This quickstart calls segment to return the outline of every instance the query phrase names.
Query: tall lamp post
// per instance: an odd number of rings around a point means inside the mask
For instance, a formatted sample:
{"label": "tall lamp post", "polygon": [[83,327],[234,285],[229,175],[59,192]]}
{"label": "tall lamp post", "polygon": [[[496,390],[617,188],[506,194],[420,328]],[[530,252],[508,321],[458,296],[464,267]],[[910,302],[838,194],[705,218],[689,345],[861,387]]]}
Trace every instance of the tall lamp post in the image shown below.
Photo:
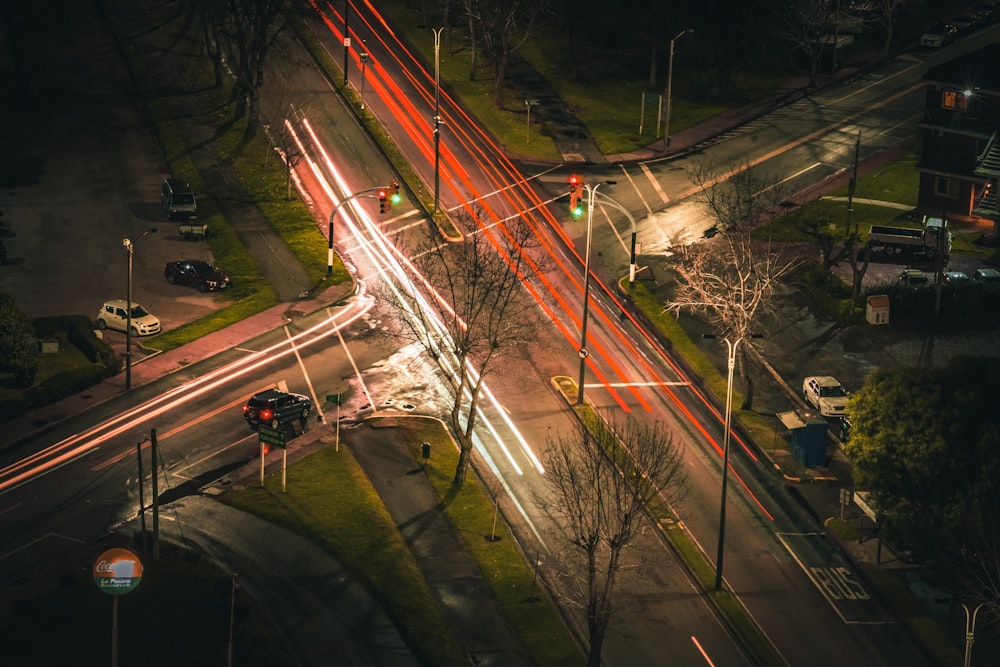
{"label": "tall lamp post", "polygon": [[[132,300],[133,295],[132,288],[132,276],[133,260],[134,242],[127,238],[123,238],[122,243],[128,255],[127,270],[126,331],[125,330],[126,338],[125,387],[127,390],[132,388],[131,383],[131,361],[132,315]],[[136,241],[137,242],[149,234],[155,232],[156,228],[150,228],[139,237]]]}
{"label": "tall lamp post", "polygon": [[965,634],[966,644],[965,642],[964,667],[970,667],[971,663],[971,654],[974,641],[974,634],[976,622],[976,618],[980,609],[984,606],[984,603],[977,605],[974,610],[970,613],[968,606],[963,603],[962,606],[965,612],[966,619]]}
{"label": "tall lamp post", "polygon": [[[730,447],[733,386],[734,373],[736,352],[739,344],[745,337],[739,337],[731,342],[728,337],[723,339],[727,346],[727,385],[724,422],[723,453],[723,467],[721,491],[720,520],[715,585],[715,590],[721,590],[723,575],[724,539],[726,511],[726,501]],[[703,334],[702,337],[707,339],[716,338],[714,334]],[[747,337],[759,338],[762,334],[751,334]]]}
{"label": "tall lamp post", "polygon": [[360,90],[361,104],[361,109],[365,110],[365,81],[366,65],[370,55],[365,51],[363,51],[359,54],[362,65],[361,72],[361,86]]}
{"label": "tall lamp post", "polygon": [[439,209],[439,181],[440,145],[440,127],[441,123],[440,112],[440,59],[439,55],[440,49],[440,38],[444,27],[433,29],[434,37],[435,69],[435,104],[433,134],[435,156],[434,163],[434,212],[436,213]]}
{"label": "tall lamp post", "polygon": [[584,401],[584,389],[586,362],[589,355],[587,347],[587,329],[589,302],[590,270],[589,271],[592,243],[592,228],[594,204],[597,191],[602,182],[593,186],[584,185],[588,195],[587,231],[585,257],[583,303],[581,333],[581,342],[579,350],[580,364],[577,403],[582,405]]}
{"label": "tall lamp post", "polygon": [[666,106],[664,136],[663,152],[666,152],[670,144],[670,134],[669,132],[672,106],[672,81],[673,63],[675,47],[675,42],[685,34],[694,32],[694,28],[688,28],[683,30],[669,41],[668,76],[666,92]]}

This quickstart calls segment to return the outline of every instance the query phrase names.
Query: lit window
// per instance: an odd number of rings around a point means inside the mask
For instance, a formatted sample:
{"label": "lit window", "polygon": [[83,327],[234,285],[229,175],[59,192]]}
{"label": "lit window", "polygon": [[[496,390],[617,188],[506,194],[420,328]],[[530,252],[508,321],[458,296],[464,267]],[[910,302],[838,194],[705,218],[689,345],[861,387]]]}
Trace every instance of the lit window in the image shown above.
{"label": "lit window", "polygon": [[946,109],[964,111],[968,109],[968,96],[959,91],[946,91],[948,90],[942,92],[942,107]]}

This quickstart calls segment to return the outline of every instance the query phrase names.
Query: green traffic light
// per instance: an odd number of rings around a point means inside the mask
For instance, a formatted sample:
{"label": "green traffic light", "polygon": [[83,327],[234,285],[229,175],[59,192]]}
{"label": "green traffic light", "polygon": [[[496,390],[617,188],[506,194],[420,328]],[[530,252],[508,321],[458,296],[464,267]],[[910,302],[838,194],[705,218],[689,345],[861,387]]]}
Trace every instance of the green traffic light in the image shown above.
{"label": "green traffic light", "polygon": [[583,210],[582,206],[577,205],[579,206],[577,206],[571,210],[571,214],[572,214],[574,218],[578,218],[583,215]]}
{"label": "green traffic light", "polygon": [[400,203],[401,199],[401,196],[397,193],[393,193],[391,196],[391,201],[393,205]]}

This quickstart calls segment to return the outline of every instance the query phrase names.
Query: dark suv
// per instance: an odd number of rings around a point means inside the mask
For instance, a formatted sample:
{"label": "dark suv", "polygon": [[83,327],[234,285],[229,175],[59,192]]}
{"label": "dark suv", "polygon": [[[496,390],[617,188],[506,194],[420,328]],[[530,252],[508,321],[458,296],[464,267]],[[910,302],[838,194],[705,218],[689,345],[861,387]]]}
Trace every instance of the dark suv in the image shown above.
{"label": "dark suv", "polygon": [[197,204],[195,196],[187,182],[182,179],[173,177],[164,179],[161,190],[161,204],[169,219],[179,219],[190,220],[197,217]]}
{"label": "dark suv", "polygon": [[298,419],[304,422],[307,418],[312,407],[312,402],[310,398],[299,394],[282,392],[274,389],[270,389],[252,396],[243,408],[244,417],[251,428],[257,430],[261,423],[276,430],[281,425]]}

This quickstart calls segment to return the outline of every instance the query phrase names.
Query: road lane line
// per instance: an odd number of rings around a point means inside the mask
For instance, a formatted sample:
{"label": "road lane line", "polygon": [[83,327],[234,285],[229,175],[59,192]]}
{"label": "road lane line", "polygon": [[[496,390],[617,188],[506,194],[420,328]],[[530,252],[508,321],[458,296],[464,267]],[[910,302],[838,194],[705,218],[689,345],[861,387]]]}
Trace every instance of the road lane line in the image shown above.
{"label": "road lane line", "polygon": [[[326,424],[326,419],[317,396],[308,371],[299,353],[298,347],[295,342],[289,329],[286,323],[283,328],[291,346],[295,357],[300,368],[308,388],[309,393],[312,398],[314,406],[319,416],[322,423]],[[282,390],[287,392],[287,388]]]}
{"label": "road lane line", "polygon": [[670,199],[669,197],[662,188],[655,176],[649,168],[646,162],[639,163],[639,165],[646,175],[652,186],[659,195],[664,204],[669,203]]}

